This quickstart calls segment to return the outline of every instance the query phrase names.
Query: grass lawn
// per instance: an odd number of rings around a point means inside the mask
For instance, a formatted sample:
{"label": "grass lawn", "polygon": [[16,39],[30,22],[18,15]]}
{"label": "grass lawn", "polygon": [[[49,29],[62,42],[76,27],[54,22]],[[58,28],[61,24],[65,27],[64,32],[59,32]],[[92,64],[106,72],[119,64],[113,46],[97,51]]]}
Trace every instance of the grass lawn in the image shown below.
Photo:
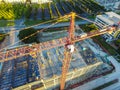
{"label": "grass lawn", "polygon": [[4,37],[0,36],[0,41],[2,41]]}
{"label": "grass lawn", "polygon": [[[4,39],[5,37],[1,32],[0,34],[0,41],[1,43]],[[2,37],[2,35],[3,35],[3,36]]]}
{"label": "grass lawn", "polygon": [[[119,54],[120,55],[120,53],[116,51],[118,50],[115,49],[106,42],[105,42],[104,38],[103,40],[101,36],[96,36],[98,37],[93,37],[93,39],[96,39],[96,43],[101,44],[99,45],[103,45],[101,46],[106,49],[110,54],[111,55],[115,56]],[[117,60],[120,64],[120,56],[119,56],[118,55]]]}
{"label": "grass lawn", "polygon": [[116,55],[117,53],[117,51],[111,46],[106,42],[105,41],[101,36],[92,37],[95,39],[99,42],[98,45],[99,43],[112,55]]}
{"label": "grass lawn", "polygon": [[[100,90],[109,86],[118,82],[118,79],[114,79],[116,80],[113,80],[100,86],[96,88],[92,89],[95,90]],[[104,83],[104,82],[103,81],[103,83]]]}
{"label": "grass lawn", "polygon": [[97,16],[93,16],[91,15],[86,18],[91,19],[95,19],[96,17]]}
{"label": "grass lawn", "polygon": [[14,21],[1,20],[0,23],[0,27],[13,26],[15,25]]}

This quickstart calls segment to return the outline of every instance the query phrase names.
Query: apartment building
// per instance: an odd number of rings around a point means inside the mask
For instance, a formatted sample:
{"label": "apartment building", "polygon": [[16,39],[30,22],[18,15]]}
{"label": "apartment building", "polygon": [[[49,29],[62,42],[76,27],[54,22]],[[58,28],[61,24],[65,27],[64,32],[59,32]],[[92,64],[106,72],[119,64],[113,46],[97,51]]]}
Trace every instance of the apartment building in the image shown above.
{"label": "apartment building", "polygon": [[[101,15],[97,15],[95,21],[99,29],[102,29],[106,27],[106,26],[115,25],[113,24],[117,25],[120,21],[120,15],[117,14],[113,12],[106,12],[106,13]],[[103,36],[106,40],[107,42],[115,40],[119,38],[120,38],[120,30],[118,30],[113,32],[111,33],[113,34],[104,34]],[[118,29],[120,29],[119,27]]]}
{"label": "apartment building", "polygon": [[120,10],[120,0],[96,0],[99,4],[103,6],[108,10]]}

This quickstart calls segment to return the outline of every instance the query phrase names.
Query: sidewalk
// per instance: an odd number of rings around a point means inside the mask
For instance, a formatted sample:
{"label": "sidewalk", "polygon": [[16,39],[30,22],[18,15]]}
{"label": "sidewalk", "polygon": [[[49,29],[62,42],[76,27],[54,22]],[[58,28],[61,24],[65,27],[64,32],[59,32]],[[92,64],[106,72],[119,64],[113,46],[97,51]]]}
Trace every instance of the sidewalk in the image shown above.
{"label": "sidewalk", "polygon": [[[19,33],[20,32],[14,32],[15,29],[16,31],[16,27],[19,26],[23,25],[24,21],[25,20],[16,20],[15,22],[15,26],[7,27],[0,27],[0,30],[8,30],[6,31],[2,31],[7,33],[8,32],[9,32],[9,36],[6,36],[5,40],[0,44],[0,49],[4,48],[5,47],[10,45],[13,44],[12,46],[19,45],[19,43],[18,43],[14,45],[15,42],[19,41],[19,38],[17,37]],[[9,47],[7,47],[7,48],[8,48]]]}
{"label": "sidewalk", "polygon": [[9,36],[6,36],[3,42],[1,42],[0,47],[0,49],[2,49],[7,46],[10,42],[9,39],[10,41]]}
{"label": "sidewalk", "polygon": [[120,74],[120,73],[116,74],[117,73],[112,73],[112,74],[104,76],[89,82],[85,84],[74,89],[72,90],[92,90],[92,89],[104,84],[118,78]]}
{"label": "sidewalk", "polygon": [[110,86],[103,89],[101,90],[120,90],[120,82],[119,82],[117,83],[116,83]]}

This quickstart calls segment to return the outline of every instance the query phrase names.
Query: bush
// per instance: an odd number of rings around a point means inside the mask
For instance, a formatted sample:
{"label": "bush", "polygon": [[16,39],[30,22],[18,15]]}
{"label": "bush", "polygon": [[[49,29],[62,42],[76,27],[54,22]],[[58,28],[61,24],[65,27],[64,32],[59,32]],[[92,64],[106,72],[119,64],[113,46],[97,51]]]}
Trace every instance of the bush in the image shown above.
{"label": "bush", "polygon": [[10,26],[14,26],[16,24],[14,23],[16,22],[12,21],[1,20],[0,23],[0,27]]}
{"label": "bush", "polygon": [[2,34],[4,33],[0,33],[0,43],[5,39],[5,35]]}
{"label": "bush", "polygon": [[117,50],[120,55],[120,46]]}
{"label": "bush", "polygon": [[81,25],[80,27],[86,32],[88,32],[93,31],[98,29],[96,25],[92,24],[87,24],[85,25]]}
{"label": "bush", "polygon": [[28,28],[30,29],[25,29],[19,32],[18,36],[20,40],[23,40],[21,41],[27,44],[36,42],[37,43],[38,43],[37,36],[36,34],[24,40],[21,39],[25,39],[23,38],[30,36],[32,34],[37,32],[38,31],[32,28]]}
{"label": "bush", "polygon": [[115,45],[119,47],[120,47],[120,39],[119,39],[115,41],[114,40]]}

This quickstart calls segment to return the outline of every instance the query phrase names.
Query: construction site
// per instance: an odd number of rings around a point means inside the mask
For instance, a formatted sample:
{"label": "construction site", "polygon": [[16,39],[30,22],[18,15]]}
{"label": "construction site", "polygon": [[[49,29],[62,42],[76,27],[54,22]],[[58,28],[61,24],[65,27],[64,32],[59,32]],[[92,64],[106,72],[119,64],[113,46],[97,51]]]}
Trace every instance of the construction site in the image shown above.
{"label": "construction site", "polygon": [[[19,87],[14,90],[29,90],[32,88],[30,87],[31,85],[33,89],[35,85],[39,87],[41,89],[39,90],[44,90],[46,89],[51,90],[57,87],[59,88],[61,73],[62,62],[64,57],[64,50],[63,46],[61,46],[59,47],[53,48],[48,50],[44,50],[43,52],[38,53],[36,58],[35,59],[29,55],[22,57],[9,61],[3,63],[2,68],[1,79],[0,83],[1,87],[1,90],[9,90],[11,87]],[[85,80],[90,77],[99,75],[107,71],[113,70],[112,69],[112,67],[107,64],[103,63],[101,57],[97,57],[90,48],[86,45],[84,41],[83,41],[75,44],[76,48],[76,50],[72,57],[70,65],[69,72],[68,71],[66,80],[68,81],[66,87],[72,84]],[[53,40],[53,42],[57,43],[58,42],[57,40]],[[20,85],[23,85],[27,83],[31,83],[24,86],[22,86]],[[86,51],[85,49],[84,51],[82,47],[86,48]],[[49,43],[51,42],[47,42],[45,43]],[[21,86],[22,87],[20,87],[17,86]],[[32,81],[37,81],[35,82]],[[29,82],[34,82],[32,83]]]}
{"label": "construction site", "polygon": [[[81,35],[75,36],[74,35],[75,31],[74,24],[75,13],[72,13],[66,17],[71,17],[70,26],[68,32],[68,37],[62,37],[58,39],[51,38],[54,39],[49,41],[37,44],[33,44],[25,45],[19,47],[13,48],[11,48],[4,52],[0,52],[0,63],[1,67],[0,74],[0,90],[58,90],[62,90],[66,89],[70,86],[75,84],[79,82],[85,81],[90,78],[98,76],[111,71],[113,70],[113,67],[107,63],[103,62],[107,59],[99,55],[96,55],[92,49],[89,46],[84,39],[87,39],[91,37],[103,34],[109,32],[111,32],[116,29],[113,27],[111,27],[104,29],[100,31],[96,30],[96,31],[85,34],[81,33]],[[73,47],[72,45],[74,45],[74,51],[72,51]]]}

